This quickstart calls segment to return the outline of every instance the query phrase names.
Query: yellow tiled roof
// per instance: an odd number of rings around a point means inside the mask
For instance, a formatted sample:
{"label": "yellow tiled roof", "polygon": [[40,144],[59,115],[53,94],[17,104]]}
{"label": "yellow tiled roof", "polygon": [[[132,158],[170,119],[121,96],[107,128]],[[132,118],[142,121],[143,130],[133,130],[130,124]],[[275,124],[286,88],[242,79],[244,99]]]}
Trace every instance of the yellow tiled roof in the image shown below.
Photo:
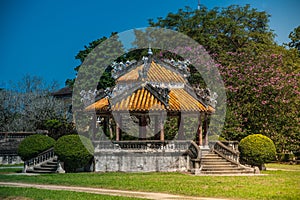
{"label": "yellow tiled roof", "polygon": [[174,111],[207,111],[206,107],[202,104],[196,99],[192,96],[186,91],[182,88],[178,89],[171,89],[171,90],[169,94],[170,98],[169,99],[169,110]]}
{"label": "yellow tiled roof", "polygon": [[[186,82],[184,78],[180,75],[179,74],[168,69],[152,61],[150,64],[149,70],[147,73],[147,77],[145,81],[153,82],[166,83],[184,83]],[[139,77],[139,71],[141,71],[144,66],[145,65],[141,65],[127,73],[122,76],[119,77],[116,82],[128,82],[137,81]]]}
{"label": "yellow tiled roof", "polygon": [[112,105],[112,110],[117,111],[127,111],[125,110],[132,111],[139,111],[158,110],[164,110],[165,108],[164,104],[161,102],[152,94],[147,90],[143,88],[138,90],[131,95],[126,98],[127,99],[123,99],[119,102],[118,102],[114,105]]}
{"label": "yellow tiled roof", "polygon": [[[159,100],[145,88],[141,88],[132,94],[118,102],[114,105],[111,105],[111,109],[114,111],[135,111],[139,112],[140,111],[157,111],[166,110],[175,112],[182,111],[207,111],[207,108],[196,99],[183,89],[171,89],[169,95],[169,99],[168,108]],[[103,111],[108,109],[109,103],[108,98],[103,98],[91,105],[86,108],[86,110],[92,110]]]}
{"label": "yellow tiled roof", "polygon": [[105,111],[107,110],[109,105],[109,101],[107,97],[106,97],[104,98],[103,98],[99,100],[85,108],[86,111],[91,111],[95,110],[100,111]]}

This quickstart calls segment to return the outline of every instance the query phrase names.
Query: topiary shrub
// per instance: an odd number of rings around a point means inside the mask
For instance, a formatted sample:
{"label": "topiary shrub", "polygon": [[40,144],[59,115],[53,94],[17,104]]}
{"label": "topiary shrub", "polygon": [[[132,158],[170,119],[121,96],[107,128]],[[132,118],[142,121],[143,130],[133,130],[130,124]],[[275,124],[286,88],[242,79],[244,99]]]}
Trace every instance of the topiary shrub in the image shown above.
{"label": "topiary shrub", "polygon": [[67,172],[74,172],[79,168],[86,166],[92,160],[93,156],[94,148],[92,142],[87,138],[83,136],[75,135],[67,135],[58,139],[57,142],[54,147],[54,152],[58,157],[60,161],[64,162],[64,167]]}
{"label": "topiary shrub", "polygon": [[21,158],[24,161],[28,160],[36,156],[40,153],[54,146],[56,141],[52,138],[45,135],[37,134],[36,135],[32,135],[27,137],[19,144],[18,149],[18,154]]}
{"label": "topiary shrub", "polygon": [[241,140],[239,144],[239,148],[241,159],[241,161],[253,166],[257,166],[261,169],[263,168],[264,164],[265,163],[274,160],[276,155],[276,149],[274,144],[272,140],[269,138],[263,135],[259,134],[253,134],[255,135],[250,135]]}

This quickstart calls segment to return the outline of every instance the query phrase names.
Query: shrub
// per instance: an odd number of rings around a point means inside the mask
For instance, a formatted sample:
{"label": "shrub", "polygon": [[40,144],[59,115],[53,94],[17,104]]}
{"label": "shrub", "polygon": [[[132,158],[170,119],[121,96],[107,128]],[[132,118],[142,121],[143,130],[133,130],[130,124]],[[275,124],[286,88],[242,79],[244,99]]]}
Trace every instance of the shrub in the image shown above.
{"label": "shrub", "polygon": [[259,166],[260,169],[262,169],[263,164],[270,161],[274,160],[276,155],[276,149],[274,144],[272,140],[269,138],[263,135],[259,134],[253,134],[255,135],[250,135],[246,137],[240,141],[239,148],[241,159],[241,161],[245,162],[250,165],[255,166]]}
{"label": "shrub", "polygon": [[278,153],[277,156],[277,160],[281,162],[287,162],[291,161],[295,159],[295,155],[292,153]]}
{"label": "shrub", "polygon": [[85,166],[90,162],[93,157],[94,148],[91,141],[87,138],[83,136],[75,135],[67,135],[58,139],[58,140],[54,148],[54,152],[58,157],[60,161],[64,162],[64,167],[67,172],[73,172],[77,169]]}
{"label": "shrub", "polygon": [[36,135],[32,135],[25,138],[20,144],[18,148],[18,154],[21,158],[24,161],[28,160],[36,156],[40,153],[54,146],[55,144],[55,140],[52,138],[45,135],[37,134]]}

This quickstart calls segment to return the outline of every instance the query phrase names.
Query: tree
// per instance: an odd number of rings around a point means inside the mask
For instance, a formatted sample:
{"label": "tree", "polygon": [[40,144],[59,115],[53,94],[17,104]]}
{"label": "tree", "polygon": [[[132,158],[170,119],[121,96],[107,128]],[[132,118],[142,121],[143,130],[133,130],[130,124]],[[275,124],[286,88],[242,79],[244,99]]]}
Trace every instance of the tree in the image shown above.
{"label": "tree", "polygon": [[56,83],[50,84],[46,84],[43,79],[39,77],[26,75],[23,79],[16,84],[11,85],[10,89],[0,91],[0,98],[2,110],[1,108],[0,112],[0,127],[1,131],[32,131],[37,130],[41,123],[46,120],[51,119],[58,119],[63,118],[63,103],[51,96],[51,92],[56,88]]}
{"label": "tree", "polygon": [[266,45],[273,43],[274,35],[268,25],[269,20],[269,16],[265,11],[260,12],[248,5],[243,7],[234,5],[222,9],[216,8],[209,10],[203,5],[200,10],[192,10],[187,7],[186,10],[181,9],[176,13],[170,13],[164,18],[159,18],[155,21],[151,19],[149,21],[150,26],[157,27],[166,28],[181,32],[186,34],[197,41],[212,53],[216,53],[221,54],[225,52],[232,52],[243,51],[250,46],[254,46],[254,44],[257,48],[259,43],[262,47]]}
{"label": "tree", "polygon": [[255,55],[244,53],[228,53],[228,56],[217,59],[225,65],[219,65],[220,72],[224,79],[227,91],[228,114],[226,120],[223,136],[228,139],[233,140],[240,140],[248,135],[255,133],[260,133],[269,137],[275,142],[278,152],[287,151],[296,151],[299,147],[300,143],[299,111],[298,107],[299,103],[300,86],[299,81],[300,73],[292,72],[285,72],[284,61],[281,54],[275,54],[271,51]]}
{"label": "tree", "polygon": [[56,140],[65,135],[76,134],[77,134],[74,124],[69,122],[65,119],[49,119],[41,123],[41,124],[38,129],[47,130],[48,130],[48,136],[53,138]]}
{"label": "tree", "polygon": [[[75,57],[76,60],[77,58],[80,62],[80,65],[74,68],[77,74],[79,71],[81,66],[92,51],[96,49],[96,47],[108,39],[108,38],[104,36],[104,37],[101,38],[90,42],[88,46],[84,45],[84,50],[80,50]],[[108,67],[103,73],[102,71],[102,75],[99,79],[99,84],[97,85],[97,89],[107,89],[105,88],[114,86],[114,80],[111,76],[111,67],[107,66]],[[66,86],[73,87],[74,83],[75,83],[75,79],[67,79],[66,82]],[[115,43],[116,46],[113,48],[118,48],[122,49],[123,48],[121,44],[122,43]],[[112,32],[110,38],[116,37],[117,33],[116,32]],[[95,77],[95,73],[93,76]],[[95,62],[96,60],[92,61]]]}
{"label": "tree", "polygon": [[292,40],[287,44],[289,47],[298,49],[299,52],[300,50],[300,26],[296,27],[289,35],[289,39]]}
{"label": "tree", "polygon": [[[176,13],[170,13],[164,18],[159,18],[155,21],[149,20],[150,26],[166,28],[182,32],[186,34],[197,41],[205,47],[216,61],[221,74],[224,80],[227,93],[227,116],[223,136],[229,140],[240,140],[250,134],[257,133],[261,133],[268,136],[274,140],[278,151],[295,150],[299,149],[299,109],[297,108],[299,104],[299,74],[300,66],[299,55],[292,49],[287,49],[277,45],[274,41],[274,32],[268,27],[269,15],[265,12],[260,12],[247,5],[243,7],[237,6],[230,6],[226,8],[216,8],[209,10],[204,6],[199,10],[194,11],[189,8],[181,9]],[[295,47],[299,39],[297,28],[289,37],[292,39],[291,46]],[[191,80],[201,83],[200,74],[192,72]]]}

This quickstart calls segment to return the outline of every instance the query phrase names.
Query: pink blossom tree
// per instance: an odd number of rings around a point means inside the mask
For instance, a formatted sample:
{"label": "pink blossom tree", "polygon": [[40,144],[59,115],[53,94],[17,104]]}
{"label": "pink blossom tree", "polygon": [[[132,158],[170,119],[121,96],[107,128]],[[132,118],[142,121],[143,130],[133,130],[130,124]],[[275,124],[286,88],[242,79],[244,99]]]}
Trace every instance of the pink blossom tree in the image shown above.
{"label": "pink blossom tree", "polygon": [[235,140],[239,140],[248,135],[258,133],[264,134],[272,139],[276,145],[277,151],[294,150],[299,149],[300,139],[300,125],[299,106],[300,94],[299,87],[300,73],[295,70],[288,72],[284,70],[285,66],[285,61],[281,54],[275,54],[270,52],[266,52],[258,54],[244,53],[228,52],[226,56],[216,57],[220,64],[218,66],[221,74],[224,80],[227,92],[227,103],[228,107],[225,128],[223,135],[228,139]]}

